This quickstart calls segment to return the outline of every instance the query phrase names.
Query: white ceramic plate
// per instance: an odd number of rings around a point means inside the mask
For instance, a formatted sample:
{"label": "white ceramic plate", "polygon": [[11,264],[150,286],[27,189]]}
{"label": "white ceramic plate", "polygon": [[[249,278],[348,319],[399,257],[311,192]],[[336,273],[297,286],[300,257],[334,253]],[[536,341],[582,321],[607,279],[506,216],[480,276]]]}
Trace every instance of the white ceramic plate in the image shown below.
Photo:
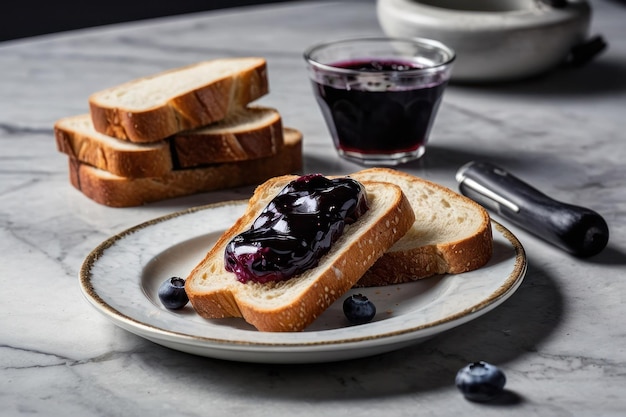
{"label": "white ceramic plate", "polygon": [[363,357],[393,350],[419,342],[485,314],[511,296],[522,282],[526,269],[526,258],[520,242],[506,229],[494,222],[494,254],[488,265],[478,270],[458,275],[438,276],[412,283],[384,287],[358,289],[377,305],[377,315],[372,323],[356,326],[348,325],[343,313],[340,299],[303,332],[285,333],[260,332],[240,319],[205,320],[196,314],[190,304],[178,311],[166,310],[157,297],[158,286],[170,276],[185,276],[200,261],[219,235],[243,213],[246,202],[233,201],[196,208],[158,218],[125,231],[106,240],[85,259],[80,272],[81,288],[88,301],[98,310],[120,327],[156,343],[178,350],[203,356],[240,361],[274,363],[299,363],[332,361]]}

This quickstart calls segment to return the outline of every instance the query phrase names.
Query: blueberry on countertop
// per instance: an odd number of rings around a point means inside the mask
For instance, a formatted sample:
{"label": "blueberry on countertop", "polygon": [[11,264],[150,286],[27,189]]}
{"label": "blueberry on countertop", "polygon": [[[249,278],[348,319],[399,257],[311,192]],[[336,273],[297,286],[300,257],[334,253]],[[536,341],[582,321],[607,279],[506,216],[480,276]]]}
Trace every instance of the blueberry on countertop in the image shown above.
{"label": "blueberry on countertop", "polygon": [[350,323],[355,324],[363,324],[371,321],[374,317],[376,313],[376,307],[367,297],[361,294],[354,294],[356,295],[351,295],[344,300],[343,307],[344,314]]}
{"label": "blueberry on countertop", "polygon": [[496,366],[483,361],[479,361],[467,365],[458,371],[455,379],[455,383],[458,388],[468,400],[480,402],[490,401],[502,393],[506,380],[504,373]]}
{"label": "blueberry on countertop", "polygon": [[160,300],[165,307],[169,309],[179,309],[185,306],[189,300],[185,290],[185,279],[178,277],[171,277],[164,281],[160,286],[158,290],[158,295]]}

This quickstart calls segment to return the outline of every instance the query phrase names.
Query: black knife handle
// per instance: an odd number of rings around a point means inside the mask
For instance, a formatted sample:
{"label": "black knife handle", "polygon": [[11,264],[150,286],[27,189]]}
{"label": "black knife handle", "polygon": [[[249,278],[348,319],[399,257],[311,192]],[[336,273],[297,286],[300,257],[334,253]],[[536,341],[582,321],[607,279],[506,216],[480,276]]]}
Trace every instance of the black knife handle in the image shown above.
{"label": "black knife handle", "polygon": [[561,202],[553,199],[499,167],[487,162],[470,162],[459,169],[456,176],[461,193],[472,199],[506,219],[566,251],[580,257],[592,256],[602,251],[608,243],[609,232],[607,223],[598,213],[590,209]]}

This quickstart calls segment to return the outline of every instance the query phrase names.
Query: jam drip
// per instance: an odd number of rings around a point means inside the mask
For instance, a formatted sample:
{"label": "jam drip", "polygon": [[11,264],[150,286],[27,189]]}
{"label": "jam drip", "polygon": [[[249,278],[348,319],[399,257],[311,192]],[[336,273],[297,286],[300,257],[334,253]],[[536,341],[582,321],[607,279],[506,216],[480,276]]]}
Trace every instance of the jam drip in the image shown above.
{"label": "jam drip", "polygon": [[314,174],[300,177],[289,183],[267,206],[253,223],[250,229],[234,237],[227,246],[225,252],[225,269],[235,273],[239,281],[245,283],[249,281],[264,283],[286,280],[318,264],[321,257],[329,251],[331,246],[342,234],[345,226],[354,222],[369,209],[363,185],[349,178],[330,179],[318,174]]}

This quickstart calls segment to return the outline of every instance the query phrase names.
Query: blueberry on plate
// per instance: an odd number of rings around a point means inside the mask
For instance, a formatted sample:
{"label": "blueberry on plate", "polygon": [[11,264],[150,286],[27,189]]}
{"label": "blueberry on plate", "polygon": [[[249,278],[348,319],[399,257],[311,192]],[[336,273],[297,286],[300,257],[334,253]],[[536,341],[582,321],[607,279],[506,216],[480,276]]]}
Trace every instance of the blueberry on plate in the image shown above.
{"label": "blueberry on plate", "polygon": [[504,373],[496,366],[482,361],[478,361],[467,365],[458,371],[455,379],[455,383],[457,387],[468,400],[480,402],[490,401],[502,393],[506,380]]}
{"label": "blueberry on plate", "polygon": [[167,309],[179,309],[185,306],[189,300],[185,290],[185,279],[178,277],[171,277],[164,281],[160,286],[158,290],[158,295],[161,302]]}
{"label": "blueberry on plate", "polygon": [[343,305],[343,310],[346,317],[351,324],[363,324],[371,321],[374,317],[376,313],[376,307],[367,297],[361,294],[355,294],[345,298]]}

